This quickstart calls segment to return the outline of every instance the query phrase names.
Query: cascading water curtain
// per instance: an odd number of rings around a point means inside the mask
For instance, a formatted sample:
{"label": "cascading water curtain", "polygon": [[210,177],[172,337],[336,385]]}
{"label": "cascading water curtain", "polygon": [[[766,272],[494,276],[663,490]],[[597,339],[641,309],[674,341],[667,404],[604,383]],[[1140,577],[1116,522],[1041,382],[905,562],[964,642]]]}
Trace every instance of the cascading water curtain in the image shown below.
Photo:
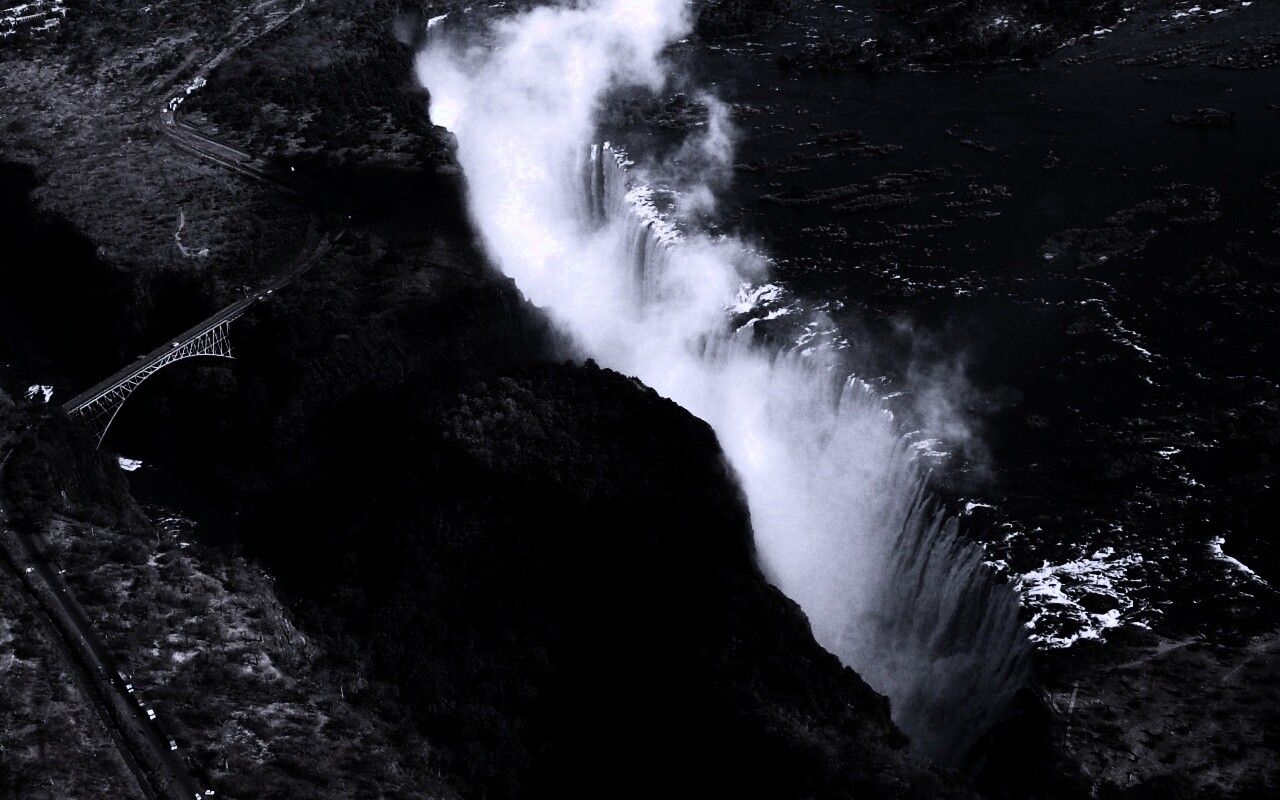
{"label": "cascading water curtain", "polygon": [[627,85],[661,89],[667,76],[662,51],[689,31],[683,0],[600,0],[563,7],[543,7],[495,22],[484,45],[467,47],[438,36],[419,57],[418,74],[432,96],[432,118],[454,132],[468,184],[470,211],[493,261],[593,359],[643,381],[712,425],[747,495],[762,570],[808,614],[816,639],[891,699],[894,718],[921,751],[945,763],[958,764],[1025,681],[1028,648],[1016,594],[982,566],[980,549],[963,541],[932,499],[893,417],[865,383],[840,379],[834,353],[776,352],[730,330],[726,310],[744,280],[761,278],[764,267],[740,242],[678,231],[657,212],[646,188],[632,179],[625,156],[611,146],[586,147],[595,135],[593,116],[608,91]]}

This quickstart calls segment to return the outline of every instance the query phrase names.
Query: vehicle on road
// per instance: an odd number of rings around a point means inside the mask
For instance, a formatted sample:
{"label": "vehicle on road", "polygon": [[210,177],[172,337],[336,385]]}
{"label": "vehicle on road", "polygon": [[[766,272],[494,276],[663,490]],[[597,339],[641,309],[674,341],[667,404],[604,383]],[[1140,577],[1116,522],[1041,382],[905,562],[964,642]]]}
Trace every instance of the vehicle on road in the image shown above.
{"label": "vehicle on road", "polygon": [[178,749],[178,745],[174,737],[171,736],[167,738],[169,746],[170,751],[175,751]]}
{"label": "vehicle on road", "polygon": [[127,693],[134,693],[134,688],[129,677],[122,671],[116,671],[121,685]]}
{"label": "vehicle on road", "polygon": [[148,705],[143,698],[137,696],[136,700],[137,706],[144,711],[149,720],[155,721],[157,718],[153,708]]}

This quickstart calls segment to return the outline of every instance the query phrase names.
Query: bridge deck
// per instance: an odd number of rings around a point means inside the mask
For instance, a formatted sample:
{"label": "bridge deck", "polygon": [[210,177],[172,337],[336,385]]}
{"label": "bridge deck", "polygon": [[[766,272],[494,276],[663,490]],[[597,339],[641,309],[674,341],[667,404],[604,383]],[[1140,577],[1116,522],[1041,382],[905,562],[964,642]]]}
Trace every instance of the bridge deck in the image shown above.
{"label": "bridge deck", "polygon": [[257,297],[252,295],[224,308],[205,320],[171,340],[140,357],[133,362],[67,401],[63,406],[73,414],[115,388],[127,382],[136,375],[159,362],[169,355],[176,346],[185,345],[216,328],[223,323],[238,318]]}

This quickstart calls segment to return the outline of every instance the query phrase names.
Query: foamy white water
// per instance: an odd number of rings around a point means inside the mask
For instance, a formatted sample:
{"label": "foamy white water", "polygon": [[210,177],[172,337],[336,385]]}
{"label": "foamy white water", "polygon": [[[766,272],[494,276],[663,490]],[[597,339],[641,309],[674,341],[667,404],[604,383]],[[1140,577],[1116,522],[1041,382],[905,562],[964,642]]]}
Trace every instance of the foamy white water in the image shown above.
{"label": "foamy white water", "polygon": [[[637,377],[712,425],[747,495],[761,567],[808,614],[816,639],[891,699],[895,719],[919,749],[947,763],[959,763],[1025,680],[1027,645],[1016,596],[982,564],[981,549],[965,543],[932,501],[896,422],[867,384],[844,378],[835,351],[779,352],[752,344],[749,330],[734,334],[727,313],[741,302],[742,284],[763,282],[768,266],[739,242],[676,230],[655,208],[624,154],[609,145],[586,146],[595,138],[594,116],[606,92],[621,85],[659,89],[667,79],[662,50],[690,30],[684,0],[599,0],[569,8],[542,8],[498,22],[485,46],[467,47],[438,36],[418,59],[418,74],[432,96],[432,119],[457,135],[459,160],[467,176],[471,213],[494,262],[588,354],[604,365]],[[729,157],[721,130],[709,130],[701,152],[709,169]],[[677,187],[691,195],[707,195],[706,186]]]}

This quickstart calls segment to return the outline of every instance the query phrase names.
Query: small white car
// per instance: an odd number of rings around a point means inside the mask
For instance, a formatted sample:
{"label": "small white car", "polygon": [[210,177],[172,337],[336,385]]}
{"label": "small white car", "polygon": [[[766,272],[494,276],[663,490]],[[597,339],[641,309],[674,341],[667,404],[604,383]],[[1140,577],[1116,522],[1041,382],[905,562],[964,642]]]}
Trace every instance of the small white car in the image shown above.
{"label": "small white car", "polygon": [[174,751],[178,750],[178,745],[176,741],[173,737],[168,737],[169,750]]}

